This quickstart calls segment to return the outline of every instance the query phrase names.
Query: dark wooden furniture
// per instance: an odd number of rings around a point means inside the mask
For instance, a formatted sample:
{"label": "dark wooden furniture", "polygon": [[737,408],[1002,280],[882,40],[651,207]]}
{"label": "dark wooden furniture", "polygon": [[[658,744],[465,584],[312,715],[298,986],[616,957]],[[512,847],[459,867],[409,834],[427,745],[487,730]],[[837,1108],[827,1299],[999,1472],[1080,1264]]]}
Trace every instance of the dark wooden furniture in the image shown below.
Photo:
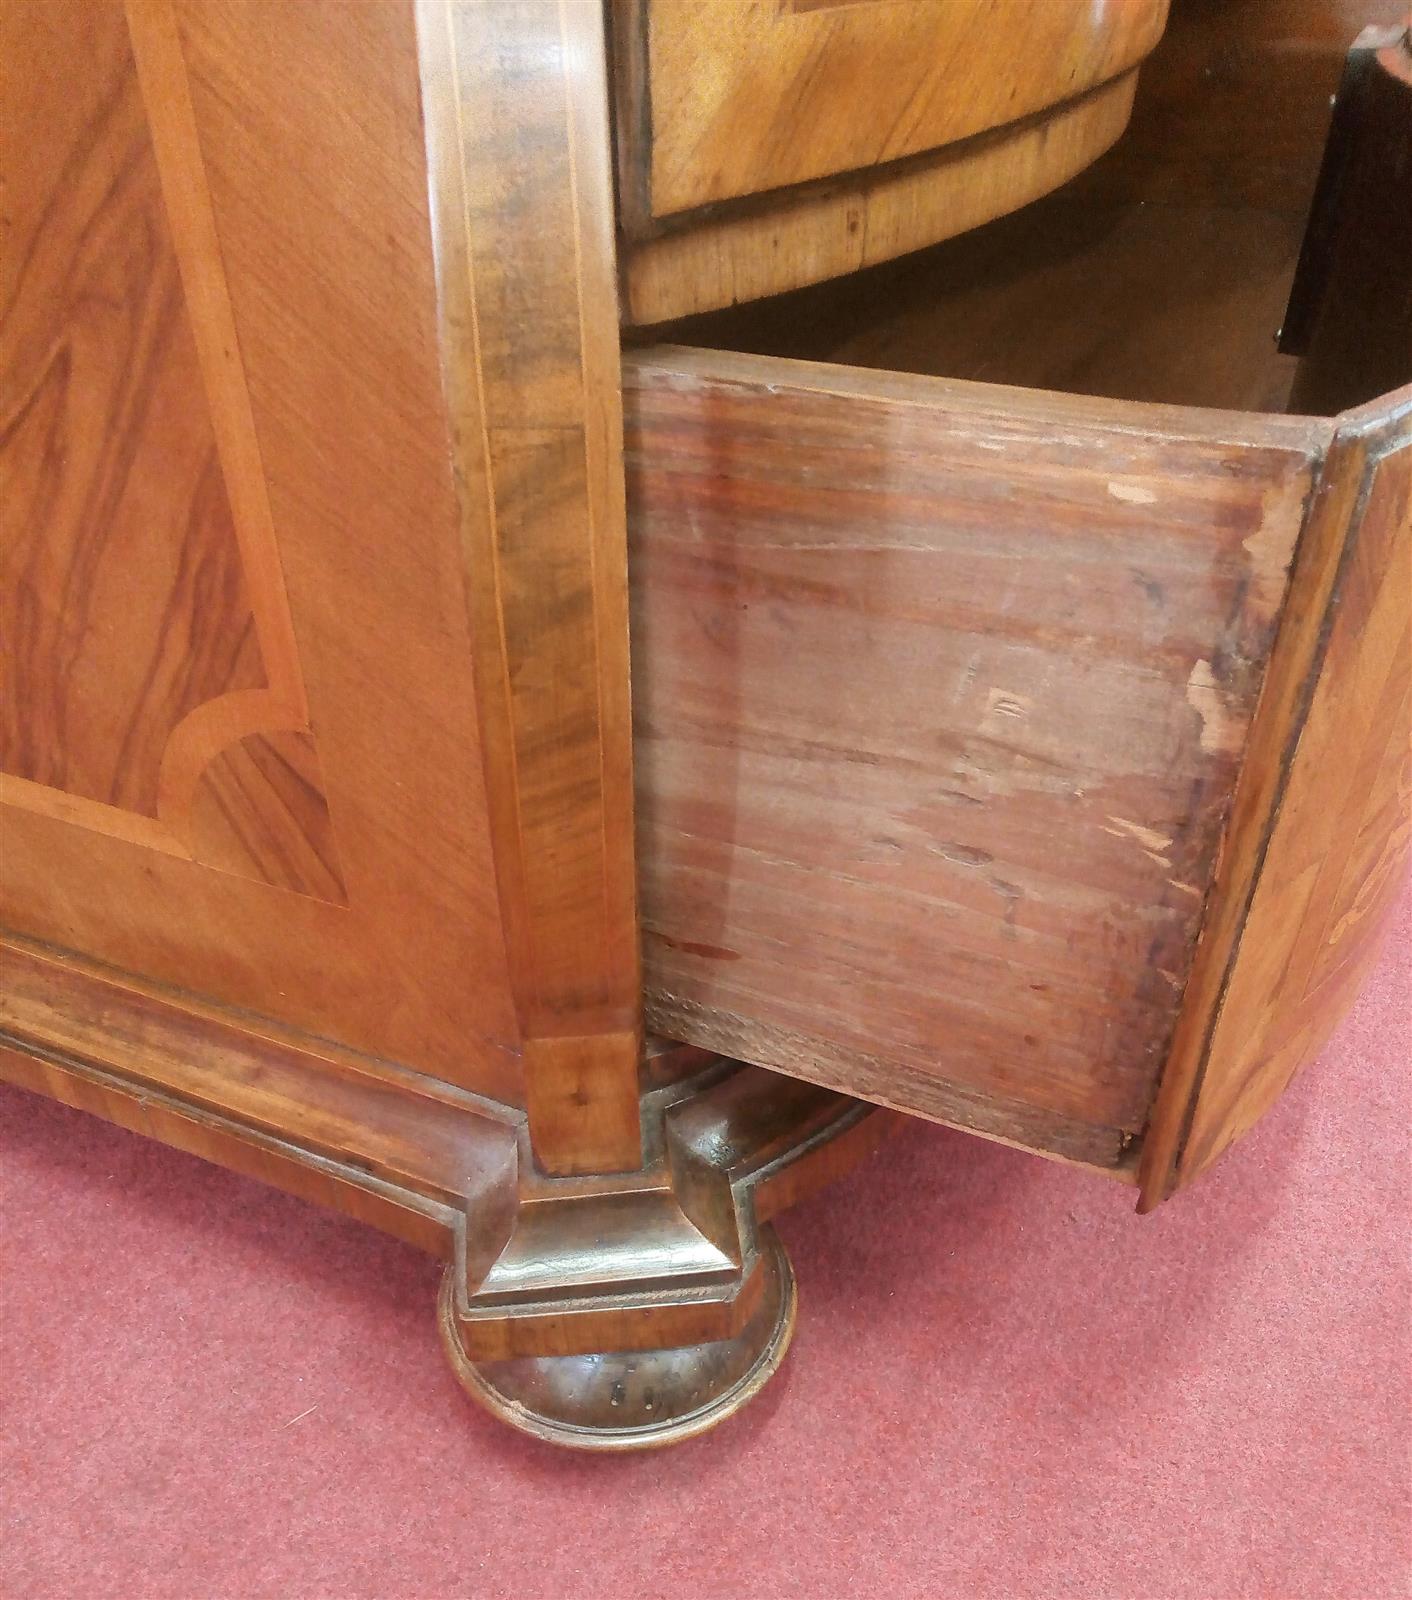
{"label": "dark wooden furniture", "polygon": [[[622,41],[652,13],[624,7],[612,77],[597,6],[512,0],[22,0],[0,23],[11,241],[2,261],[5,695],[0,716],[4,1077],[364,1218],[446,1258],[440,1328],[465,1387],[515,1425],[559,1442],[614,1450],[686,1437],[731,1414],[778,1366],[794,1323],[794,1281],[769,1219],[873,1149],[900,1111],[928,1116],[1138,1184],[1144,1209],[1199,1172],[1271,1102],[1350,1000],[1405,861],[1412,391],[1360,395],[1336,417],[1278,416],[1238,397],[1055,394],[1021,373],[871,371],[797,358],[848,336],[940,354],[972,235],[882,272],[939,274],[909,334],[867,275],[620,349],[619,293],[634,318],[645,247],[754,219],[731,247],[756,261],[759,219],[799,204],[823,252],[796,282],[847,266],[848,213],[811,184],[876,165],[876,193],[942,170],[959,227],[1019,205],[1065,172],[998,188],[987,152],[1067,148],[1070,172],[1117,135],[1164,8],[1134,5],[1091,38],[1076,7],[1053,8],[1066,44],[1015,72],[1026,110],[1007,120],[972,36],[974,97],[937,101],[904,142],[849,145],[803,94],[809,156],[763,139],[758,169],[687,169],[621,115],[681,67],[662,3],[663,54],[623,61]],[[848,24],[860,95],[898,47],[894,23],[867,5]],[[1121,205],[1122,169],[1098,165],[1061,204]],[[1120,106],[1096,143],[1067,146],[1044,125]],[[619,106],[618,173],[648,185],[614,209],[609,97]],[[916,27],[957,28],[962,13],[925,2]],[[836,308],[807,329],[789,320],[801,304]]]}
{"label": "dark wooden furniture", "polygon": [[1366,29],[1351,49],[1335,102],[1328,141],[1280,341],[1280,350],[1303,358],[1291,394],[1291,409],[1328,413],[1404,382],[1412,371],[1412,149],[1412,29],[1399,25]]}

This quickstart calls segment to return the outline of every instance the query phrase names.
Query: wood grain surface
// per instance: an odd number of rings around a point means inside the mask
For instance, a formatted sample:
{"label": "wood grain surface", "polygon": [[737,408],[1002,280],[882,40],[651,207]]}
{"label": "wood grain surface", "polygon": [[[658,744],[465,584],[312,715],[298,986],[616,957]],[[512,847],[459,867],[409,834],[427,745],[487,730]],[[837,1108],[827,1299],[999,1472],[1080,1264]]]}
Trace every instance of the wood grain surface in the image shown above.
{"label": "wood grain surface", "polygon": [[1368,441],[1370,460],[1341,566],[1326,647],[1217,1024],[1181,1161],[1182,1182],[1200,1172],[1271,1105],[1296,1071],[1311,1060],[1354,999],[1375,958],[1384,921],[1405,881],[1412,830],[1412,393],[1405,393],[1399,415]]}
{"label": "wood grain surface", "polygon": [[[4,580],[0,592],[8,661],[0,710],[0,765],[29,783],[156,820],[163,760],[183,720],[228,692],[267,690],[268,678],[213,426],[153,145],[121,8],[10,8],[3,49],[10,232],[0,268],[3,327]],[[84,73],[58,71],[59,62],[79,55],[87,61]]]}
{"label": "wood grain surface", "polygon": [[631,0],[615,9],[620,173],[627,227],[706,205],[895,161],[984,133],[1092,90],[1136,66],[1161,36],[1167,0],[1150,0],[1096,9],[1077,0],[1051,0],[1039,8],[1025,0],[918,0],[903,6],[866,0],[844,6],[761,6],[748,0]]}
{"label": "wood grain surface", "polygon": [[274,883],[335,903],[345,903],[347,896],[327,802],[322,791],[314,741],[307,733],[276,732],[251,735],[224,748],[206,765],[191,804],[188,821],[195,857],[204,865]]}
{"label": "wood grain surface", "polygon": [[418,15],[432,185],[443,367],[453,430],[471,615],[479,650],[479,691],[501,908],[509,940],[512,984],[527,1060],[532,1135],[540,1162],[557,1172],[620,1170],[639,1166],[640,985],[633,862],[626,565],[611,183],[602,15],[584,0],[562,7],[553,0],[422,0]]}
{"label": "wood grain surface", "polygon": [[[0,790],[9,804],[299,893],[343,899],[317,746],[309,733],[307,704],[174,14],[167,3],[11,9],[4,24],[13,248],[5,253],[3,474],[4,570],[0,604],[9,660],[0,707]],[[215,764],[244,740],[271,750],[286,739],[300,748],[297,805],[281,764],[247,763],[227,832],[237,816],[242,848],[209,855],[193,807]]]}
{"label": "wood grain surface", "polygon": [[1174,1021],[1326,424],[1138,407],[701,352],[656,349],[631,356],[626,368],[629,510],[633,560],[640,866],[648,1020],[659,1030],[904,1108],[1097,1164],[1114,1165],[1144,1126]]}
{"label": "wood grain surface", "polygon": [[440,362],[415,18],[410,0],[284,6],[269,0],[26,1],[3,8],[7,188],[18,248],[5,251],[5,612],[11,661],[0,920],[29,937],[519,1103],[525,1092],[485,795],[466,571]]}
{"label": "wood grain surface", "polygon": [[760,202],[695,215],[688,226],[623,243],[624,320],[642,326],[779,293],[865,268],[960,233],[1031,202],[1067,181],[1115,142],[1127,124],[1137,83],[1136,71],[1130,71],[1054,109],[924,155],[762,198]]}
{"label": "wood grain surface", "polygon": [[[784,296],[746,304],[651,333],[651,343],[671,342],[1128,399],[1262,411],[1286,410],[1296,362],[1276,348],[1345,53],[1366,20],[1393,24],[1406,9],[1403,0],[1184,0],[1172,8],[1165,34],[1141,66],[1130,124],[1110,150],[1057,192],[916,254]],[[1401,217],[1391,209],[1373,235],[1393,243]]]}
{"label": "wood grain surface", "polygon": [[[0,999],[0,1031],[9,1041],[42,1040],[53,1062],[81,1062],[126,1082],[147,1083],[186,1108],[199,1107],[273,1138],[282,1138],[325,1159],[339,1161],[446,1206],[461,1200],[467,1173],[491,1164],[495,1148],[514,1149],[515,1118],[498,1104],[332,1045],[240,1018],[76,958],[17,942],[5,947],[5,987]],[[322,1199],[312,1178],[306,1196]]]}
{"label": "wood grain surface", "polygon": [[1235,815],[1141,1164],[1142,1206],[1147,1210],[1199,1172],[1254,1123],[1316,1052],[1349,1006],[1375,955],[1382,923],[1405,878],[1412,824],[1412,428],[1412,389],[1341,418],[1300,555],[1294,591],[1258,714],[1235,803]]}
{"label": "wood grain surface", "polygon": [[1118,139],[1131,111],[1138,66],[1161,36],[1167,0],[1097,8],[1061,0],[1038,7],[1020,1],[940,0],[762,7],[747,0],[627,0],[613,7],[618,180],[626,321],[644,325],[787,291],[920,249],[1027,204],[1070,179]]}

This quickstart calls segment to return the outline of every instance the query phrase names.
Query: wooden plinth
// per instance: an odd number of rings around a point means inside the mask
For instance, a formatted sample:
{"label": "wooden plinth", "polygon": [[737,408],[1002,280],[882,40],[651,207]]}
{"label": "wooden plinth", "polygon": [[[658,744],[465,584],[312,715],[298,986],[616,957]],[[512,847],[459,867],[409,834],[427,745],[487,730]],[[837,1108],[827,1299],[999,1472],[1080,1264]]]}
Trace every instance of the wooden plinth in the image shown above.
{"label": "wooden plinth", "polygon": [[0,1011],[0,1078],[362,1219],[447,1260],[439,1321],[453,1364],[464,1385],[496,1414],[540,1437],[591,1448],[627,1448],[688,1437],[729,1416],[755,1394],[783,1358],[793,1321],[794,1279],[768,1219],[869,1153],[889,1127],[890,1114],[828,1091],[689,1049],[650,1047],[642,1076],[643,1163],[614,1175],[548,1177],[533,1159],[527,1118],[521,1112],[375,1060],[287,1034],[248,1032],[248,1022],[159,993],[32,945],[5,945],[6,993]]}

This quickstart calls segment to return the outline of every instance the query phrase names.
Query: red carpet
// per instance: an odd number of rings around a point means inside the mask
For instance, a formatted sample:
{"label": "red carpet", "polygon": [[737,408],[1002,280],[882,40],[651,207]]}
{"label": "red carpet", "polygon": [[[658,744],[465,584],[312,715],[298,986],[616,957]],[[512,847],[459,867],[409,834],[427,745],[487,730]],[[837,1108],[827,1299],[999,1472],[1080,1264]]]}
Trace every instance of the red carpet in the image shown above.
{"label": "red carpet", "polygon": [[1379,974],[1326,1053],[1261,1129],[1195,1192],[1140,1221],[1127,1190],[953,1133],[918,1126],[862,1172],[784,1219],[801,1284],[800,1332],[785,1371],[754,1407],[711,1437],[655,1457],[574,1459],[520,1438],[476,1410],[454,1385],[433,1331],[436,1265],[372,1232],[20,1092],[3,1092],[6,1426],[1,1587],[6,1598],[389,1600],[646,1600],[658,1597],[935,1597],[939,1600],[1399,1600],[1409,1593],[1412,1410],[1408,1259],[1412,902],[1406,903]]}

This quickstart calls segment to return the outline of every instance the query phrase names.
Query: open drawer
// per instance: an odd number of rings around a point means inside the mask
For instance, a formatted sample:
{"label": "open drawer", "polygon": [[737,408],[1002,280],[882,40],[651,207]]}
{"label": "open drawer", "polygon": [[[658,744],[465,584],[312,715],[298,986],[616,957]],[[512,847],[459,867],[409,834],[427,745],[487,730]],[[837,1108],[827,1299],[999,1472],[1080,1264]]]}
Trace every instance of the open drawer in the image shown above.
{"label": "open drawer", "polygon": [[[1287,111],[1275,195],[1297,220],[1210,194],[1209,149],[1194,135],[1210,105],[1172,89],[1199,47],[1177,18],[1139,93],[1134,152],[1120,150],[1068,193],[934,252],[845,283],[669,329],[700,347],[650,345],[628,352],[625,377],[640,883],[648,1021],[662,1032],[900,1108],[1141,1181],[1146,1206],[1207,1165],[1274,1100],[1351,1001],[1406,857],[1412,557],[1412,390],[1389,393],[1332,419],[1278,414],[1295,365],[1273,347],[1317,163],[1318,86],[1256,85]],[[1188,168],[1164,146],[1155,178],[1141,97],[1148,83],[1170,131],[1193,133]],[[821,353],[883,370],[791,359]],[[966,381],[996,373],[1042,388]]]}
{"label": "open drawer", "polygon": [[[1292,359],[1272,352],[1348,35],[1331,0],[1301,0],[1264,23],[1187,0],[1154,50],[1163,4],[710,6],[765,37],[766,97],[732,35],[694,89],[742,82],[766,136],[674,192],[672,163],[700,124],[653,67],[652,229],[613,188],[603,7],[452,0],[31,0],[6,9],[7,186],[1,619],[12,657],[0,701],[0,1077],[362,1218],[444,1259],[438,1326],[460,1383],[492,1412],[541,1439],[617,1451],[693,1436],[745,1404],[784,1358],[797,1296],[773,1218],[875,1148],[901,1107],[1131,1180],[1149,1205],[1200,1168],[1271,1101],[1353,992],[1405,851],[1412,394],[1358,362],[1359,395],[1286,406]],[[736,258],[796,297],[704,312],[693,325],[635,330],[634,266],[694,239],[706,264]],[[1338,240],[1393,241],[1412,213],[1373,192],[1375,227],[1327,229],[1297,324],[1316,367],[1344,378],[1324,339],[1394,325]],[[655,0],[612,15],[680,22],[678,68],[701,37],[693,9]],[[1130,136],[1064,191],[1027,203],[1116,137],[1145,56]],[[818,284],[853,252],[864,262],[937,238],[932,251]],[[909,61],[918,28],[976,75]],[[1028,31],[989,41],[985,21],[1043,12]],[[772,132],[795,99],[808,151]],[[789,254],[786,238],[830,238],[835,254]],[[742,288],[732,267],[686,304]],[[825,101],[851,71],[863,98]],[[1229,151],[1256,163],[1246,192]]]}
{"label": "open drawer", "polygon": [[664,1033],[1036,1149],[1119,1170],[1156,1114],[1164,1165],[1184,1132],[1183,1176],[1203,1165],[1271,1101],[1350,999],[1406,845],[1407,716],[1412,390],[1333,421],[1151,407],[672,348],[634,356],[626,377],[640,879],[649,1022]]}

